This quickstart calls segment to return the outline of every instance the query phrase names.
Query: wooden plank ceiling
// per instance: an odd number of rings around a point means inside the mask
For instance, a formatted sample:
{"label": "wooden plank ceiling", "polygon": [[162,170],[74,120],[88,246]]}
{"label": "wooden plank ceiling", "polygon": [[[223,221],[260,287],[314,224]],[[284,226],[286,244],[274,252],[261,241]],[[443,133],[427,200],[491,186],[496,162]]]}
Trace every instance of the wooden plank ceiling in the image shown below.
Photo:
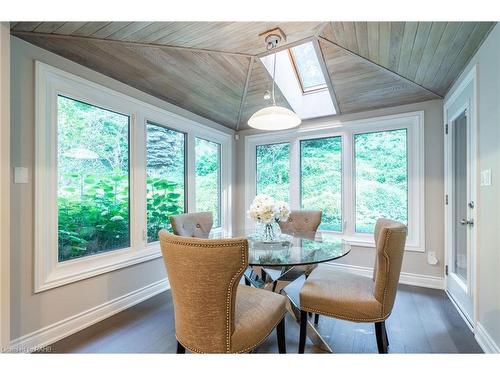
{"label": "wooden plank ceiling", "polygon": [[339,46],[346,49],[407,79],[425,87],[441,96],[445,95],[453,82],[458,76],[493,26],[495,22],[329,22],[323,30],[321,36]]}
{"label": "wooden plank ceiling", "polygon": [[[434,99],[442,98],[495,24],[492,22],[214,22],[12,22],[10,33],[25,40],[185,109],[236,130],[247,129],[247,122],[252,113],[270,103],[264,99],[264,91],[271,89],[271,78],[259,58],[267,52],[260,33],[279,27],[286,35],[286,44],[295,45],[304,41],[317,40],[321,64],[325,66],[331,82],[328,86],[331,94],[337,100],[340,113],[352,113]],[[277,93],[278,104],[291,108],[278,88]]]}

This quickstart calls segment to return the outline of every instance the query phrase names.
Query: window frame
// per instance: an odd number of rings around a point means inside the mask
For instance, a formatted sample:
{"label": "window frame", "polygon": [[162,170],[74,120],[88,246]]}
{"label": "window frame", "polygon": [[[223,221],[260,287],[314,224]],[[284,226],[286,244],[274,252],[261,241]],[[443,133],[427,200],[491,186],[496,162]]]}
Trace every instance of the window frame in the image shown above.
{"label": "window frame", "polygon": [[[290,209],[300,209],[300,140],[317,139],[341,136],[342,154],[342,208],[343,230],[339,232],[329,231],[340,236],[354,246],[375,248],[373,234],[355,233],[355,182],[354,137],[357,134],[403,129],[407,129],[408,201],[408,235],[405,250],[420,252],[425,252],[425,234],[424,219],[425,215],[424,144],[424,111],[411,112],[372,118],[334,123],[330,120],[320,121],[313,125],[284,132],[268,132],[245,137],[245,153],[246,157],[245,174],[245,207],[249,206],[256,192],[256,177],[255,164],[256,146],[275,143],[290,142]],[[254,225],[248,217],[245,224],[248,228]]]}
{"label": "window frame", "polygon": [[[271,142],[258,144],[255,146],[254,155],[255,163],[254,161],[255,175],[255,195],[257,195],[257,147],[260,146],[274,145],[288,143],[289,145],[289,152],[290,158],[291,160],[292,150],[290,142],[284,141],[285,142],[278,141],[276,142]],[[291,182],[290,176],[291,174],[291,167],[289,164],[289,169],[288,169],[290,184]],[[289,190],[289,197],[288,195],[289,200],[288,204],[290,204],[291,198],[290,191],[290,187]]]}
{"label": "window frame", "polygon": [[[340,137],[341,151],[340,155],[341,161],[341,180],[340,184],[341,188],[341,197],[343,198],[345,189],[344,188],[344,148],[343,137],[340,135],[337,136],[320,136],[312,138],[304,138],[298,139],[299,151],[299,177],[298,175],[299,183],[299,209],[303,209],[302,206],[302,195],[303,191],[302,186],[302,142],[313,139],[318,140]],[[342,199],[340,206],[341,206],[341,225],[343,229],[344,227],[345,220],[344,199]],[[339,233],[343,233],[342,229],[341,231],[329,231],[327,232]]]}
{"label": "window frame", "polygon": [[[288,49],[289,57],[296,77],[299,83],[299,85],[303,94],[304,95],[311,94],[317,92],[328,90],[328,87],[325,79],[325,83],[320,85],[313,86],[309,88],[305,88],[303,80],[302,75],[298,66],[295,55],[293,51],[293,47]],[[318,61],[319,63],[319,58],[317,55]]]}
{"label": "window frame", "polygon": [[[213,227],[213,230],[220,231],[222,230],[222,172],[222,145],[218,142],[198,136],[195,136],[195,148],[196,146],[196,139],[199,139],[203,141],[211,143],[215,143],[218,147],[218,177],[217,175],[218,183],[218,198],[217,196],[218,204],[218,211],[219,225]],[[195,185],[196,183],[196,151],[195,149]],[[195,206],[196,204],[196,198],[195,200]],[[196,207],[195,211],[198,211]]]}
{"label": "window frame", "polygon": [[[221,226],[224,230],[231,231],[231,196],[233,131],[223,132],[101,85],[35,60],[35,162],[34,166],[35,212],[35,224],[34,249],[35,253],[34,276],[34,293],[39,292],[161,257],[159,241],[147,243],[146,170],[147,151],[146,146],[146,126],[148,122],[187,134],[186,150],[186,212],[195,212],[195,187],[194,183],[195,163],[195,136],[219,143],[221,147]],[[117,112],[129,116],[129,188],[130,246],[62,262],[58,262],[57,207],[57,98],[58,94],[108,110]]]}
{"label": "window frame", "polygon": [[[184,208],[183,212],[186,213],[188,212],[188,133],[169,126],[151,121],[146,119],[144,124],[145,132],[145,171],[146,181],[145,185],[147,194],[147,130],[147,126],[149,125],[161,127],[165,129],[179,133],[183,134],[184,140],[184,192],[183,196],[184,202]],[[146,200],[146,232],[145,234],[147,243],[150,244],[155,243],[156,245],[159,241],[154,241],[148,242],[147,225],[147,198]]]}

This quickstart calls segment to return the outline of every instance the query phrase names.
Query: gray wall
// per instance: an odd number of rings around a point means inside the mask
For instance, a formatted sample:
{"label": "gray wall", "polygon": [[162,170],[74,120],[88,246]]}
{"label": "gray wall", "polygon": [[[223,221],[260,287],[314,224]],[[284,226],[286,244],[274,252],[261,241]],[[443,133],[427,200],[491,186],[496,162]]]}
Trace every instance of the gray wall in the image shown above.
{"label": "gray wall", "polygon": [[[437,265],[428,265],[427,260],[427,253],[423,253],[407,251],[404,256],[403,267],[403,272],[436,277],[443,277],[444,247],[443,229],[444,225],[444,205],[443,196],[444,192],[443,173],[443,102],[439,100],[426,102],[379,110],[349,115],[334,116],[330,119],[332,125],[348,121],[421,110],[424,110],[425,178],[425,230],[426,234],[425,247],[427,251],[435,251],[439,261]],[[240,229],[244,226],[245,214],[247,209],[244,205],[245,199],[244,195],[245,181],[245,136],[258,132],[246,130],[239,133],[240,137],[236,144],[236,179],[235,192],[236,210],[235,221],[236,227]],[[354,247],[351,253],[337,262],[356,266],[373,267],[375,253],[373,248]],[[316,121],[305,121],[302,126],[313,126]],[[317,120],[323,123],[325,119]]]}
{"label": "gray wall", "polygon": [[492,169],[492,186],[479,186],[478,217],[477,223],[478,241],[478,248],[477,252],[478,268],[477,282],[479,290],[478,297],[478,312],[477,321],[482,325],[496,345],[500,348],[500,200],[500,102],[500,25],[497,24],[450,91],[448,97],[469,72],[473,66],[477,65],[478,76],[477,89],[477,108],[479,137],[478,144],[479,170]]}
{"label": "gray wall", "polygon": [[163,263],[161,258],[70,284],[37,294],[33,294],[33,275],[34,271],[33,240],[34,187],[33,182],[34,152],[35,100],[35,85],[34,62],[38,60],[138,99],[215,128],[231,133],[228,129],[130,87],[14,37],[11,38],[11,166],[29,167],[30,175],[28,184],[12,184],[11,211],[11,339],[15,339],[136,290],[166,277]]}

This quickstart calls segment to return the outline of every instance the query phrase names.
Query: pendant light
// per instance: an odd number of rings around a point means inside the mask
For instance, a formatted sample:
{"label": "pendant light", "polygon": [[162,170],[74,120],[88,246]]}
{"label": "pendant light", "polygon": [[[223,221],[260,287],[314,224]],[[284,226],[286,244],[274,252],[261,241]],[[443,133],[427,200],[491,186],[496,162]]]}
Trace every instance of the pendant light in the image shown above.
{"label": "pendant light", "polygon": [[[273,74],[272,79],[272,105],[261,109],[256,112],[249,118],[248,123],[249,126],[260,130],[281,130],[293,128],[301,124],[301,120],[294,112],[287,108],[276,105],[275,96],[275,83],[276,61],[276,52],[274,52]],[[266,41],[268,50],[275,48],[281,40],[280,36],[275,34],[271,34],[266,37]]]}

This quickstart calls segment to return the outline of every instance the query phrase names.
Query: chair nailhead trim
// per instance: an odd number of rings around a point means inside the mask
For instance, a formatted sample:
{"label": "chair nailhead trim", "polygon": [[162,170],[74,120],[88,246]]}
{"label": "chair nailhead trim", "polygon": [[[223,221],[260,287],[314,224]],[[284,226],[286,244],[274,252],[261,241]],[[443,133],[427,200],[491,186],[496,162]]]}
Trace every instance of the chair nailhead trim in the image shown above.
{"label": "chair nailhead trim", "polygon": [[[241,276],[246,268],[248,263],[247,254],[247,246],[243,245],[240,247],[242,259],[242,266],[233,277],[230,282],[228,289],[228,296],[226,302],[226,352],[230,353],[231,344],[230,340],[231,336],[230,329],[231,323],[230,316],[230,312],[232,304],[232,292],[236,279]],[[183,246],[198,247],[210,248],[221,247],[233,247],[237,245],[241,244],[241,241],[229,241],[225,243],[212,244],[208,243],[189,242],[179,241],[172,239],[164,238],[160,240],[166,243],[179,245]],[[181,341],[178,340],[183,346],[191,351],[199,353],[204,353],[184,345]]]}

